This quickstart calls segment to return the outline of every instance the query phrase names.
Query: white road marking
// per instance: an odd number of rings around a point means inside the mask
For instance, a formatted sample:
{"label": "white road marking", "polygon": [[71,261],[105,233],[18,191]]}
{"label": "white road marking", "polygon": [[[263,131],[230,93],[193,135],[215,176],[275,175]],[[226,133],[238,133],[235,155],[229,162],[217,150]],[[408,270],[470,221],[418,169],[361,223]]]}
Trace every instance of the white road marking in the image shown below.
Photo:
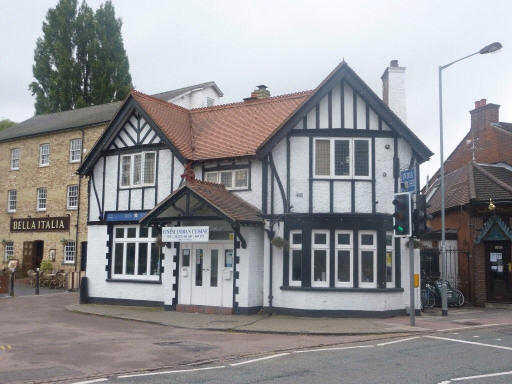
{"label": "white road marking", "polygon": [[90,384],[94,383],[103,382],[109,380],[106,378],[99,378],[101,379],[97,379],[91,380],[78,382],[72,383],[75,384]]}
{"label": "white road marking", "polygon": [[243,365],[256,362],[280,357],[285,356],[291,354],[288,352],[284,353],[282,353],[274,355],[262,357],[260,358],[249,360],[241,362],[229,364],[231,366],[236,366]]}
{"label": "white road marking", "polygon": [[411,337],[409,338],[408,338],[396,340],[391,341],[377,344],[377,346],[383,346],[398,343],[413,340],[421,338],[419,337]]}
{"label": "white road marking", "polygon": [[356,346],[342,347],[324,348],[316,349],[302,350],[294,351],[294,353],[304,353],[315,352],[326,351],[345,350],[351,349],[368,348],[375,347],[375,345],[364,345],[360,346]]}
{"label": "white road marking", "polygon": [[475,338],[479,338],[481,336],[476,335],[472,336]]}
{"label": "white road marking", "polygon": [[512,351],[512,347],[508,347],[496,345],[482,343],[456,339],[432,336],[424,336],[422,337],[428,338],[449,341],[462,343],[475,345],[489,347],[500,349],[502,349]]}
{"label": "white road marking", "polygon": [[458,332],[455,332],[451,334],[455,335],[458,335],[460,333]]}
{"label": "white road marking", "polygon": [[493,324],[478,325],[472,326],[468,326],[452,328],[444,329],[438,329],[437,332],[446,332],[459,330],[466,329],[478,328],[489,327],[498,326],[511,325],[507,323],[495,323]]}
{"label": "white road marking", "polygon": [[167,374],[178,373],[201,371],[209,370],[226,368],[226,366],[215,366],[211,367],[208,367],[191,369],[179,370],[166,371],[156,372],[152,372],[139,374],[135,374],[127,375],[117,376],[118,379],[135,377],[150,376]]}
{"label": "white road marking", "polygon": [[449,384],[452,382],[470,380],[484,378],[502,376],[507,375],[511,375],[512,371],[508,371],[506,372],[500,372],[496,373],[479,375],[466,377],[453,378],[453,379],[440,382],[437,384]]}
{"label": "white road marking", "polygon": [[497,338],[496,341],[502,341],[502,339],[501,338]]}

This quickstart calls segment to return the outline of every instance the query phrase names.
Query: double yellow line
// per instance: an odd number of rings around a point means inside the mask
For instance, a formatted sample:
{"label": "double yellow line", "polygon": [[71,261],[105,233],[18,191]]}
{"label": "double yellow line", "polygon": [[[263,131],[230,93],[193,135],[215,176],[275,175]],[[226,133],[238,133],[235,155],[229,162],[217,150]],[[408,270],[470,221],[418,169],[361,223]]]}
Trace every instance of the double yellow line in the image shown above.
{"label": "double yellow line", "polygon": [[0,351],[8,351],[12,350],[12,346],[8,344],[6,345],[0,345]]}

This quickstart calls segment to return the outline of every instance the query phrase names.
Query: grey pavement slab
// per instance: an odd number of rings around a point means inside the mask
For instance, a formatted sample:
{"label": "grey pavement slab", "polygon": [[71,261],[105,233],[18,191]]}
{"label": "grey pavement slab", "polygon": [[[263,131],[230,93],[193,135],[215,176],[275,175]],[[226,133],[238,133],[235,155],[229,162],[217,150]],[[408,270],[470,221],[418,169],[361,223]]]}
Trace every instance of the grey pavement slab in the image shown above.
{"label": "grey pavement slab", "polygon": [[[35,288],[27,284],[19,283],[15,282],[14,287],[14,297],[21,296],[30,296],[35,295]],[[40,287],[39,295],[51,294],[60,293],[64,292],[64,289],[51,289],[44,287]],[[0,298],[6,298],[11,296],[8,294],[0,294]]]}

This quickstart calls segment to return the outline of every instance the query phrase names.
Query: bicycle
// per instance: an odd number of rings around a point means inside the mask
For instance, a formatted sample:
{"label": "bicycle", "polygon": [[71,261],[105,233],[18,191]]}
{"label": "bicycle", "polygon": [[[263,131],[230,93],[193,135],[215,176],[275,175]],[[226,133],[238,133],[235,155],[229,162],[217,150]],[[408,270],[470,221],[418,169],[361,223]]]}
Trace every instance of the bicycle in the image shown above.
{"label": "bicycle", "polygon": [[436,304],[436,295],[435,290],[430,284],[426,283],[424,288],[421,289],[421,299],[422,309],[429,309],[433,308]]}

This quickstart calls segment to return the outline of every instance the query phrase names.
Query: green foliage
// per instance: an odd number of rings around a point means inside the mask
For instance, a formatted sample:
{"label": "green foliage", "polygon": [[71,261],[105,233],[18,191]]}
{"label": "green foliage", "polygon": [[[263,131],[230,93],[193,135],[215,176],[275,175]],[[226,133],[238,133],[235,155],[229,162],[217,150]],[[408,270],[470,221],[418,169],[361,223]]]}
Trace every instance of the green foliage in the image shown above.
{"label": "green foliage", "polygon": [[11,126],[17,124],[9,119],[3,119],[1,120],[0,121],[0,131],[4,129],[9,128]]}
{"label": "green foliage", "polygon": [[54,269],[54,265],[53,264],[50,260],[44,259],[41,262],[40,267],[40,271],[44,273],[52,273]]}
{"label": "green foliage", "polygon": [[43,24],[43,37],[38,39],[34,55],[33,73],[36,80],[29,85],[32,94],[36,96],[35,110],[37,114],[61,111],[92,105],[101,104],[124,99],[132,87],[128,61],[121,36],[121,19],[116,19],[114,7],[109,0],[95,12],[83,1],[77,11],[77,0],[60,0],[56,7],[48,11],[46,20]]}

